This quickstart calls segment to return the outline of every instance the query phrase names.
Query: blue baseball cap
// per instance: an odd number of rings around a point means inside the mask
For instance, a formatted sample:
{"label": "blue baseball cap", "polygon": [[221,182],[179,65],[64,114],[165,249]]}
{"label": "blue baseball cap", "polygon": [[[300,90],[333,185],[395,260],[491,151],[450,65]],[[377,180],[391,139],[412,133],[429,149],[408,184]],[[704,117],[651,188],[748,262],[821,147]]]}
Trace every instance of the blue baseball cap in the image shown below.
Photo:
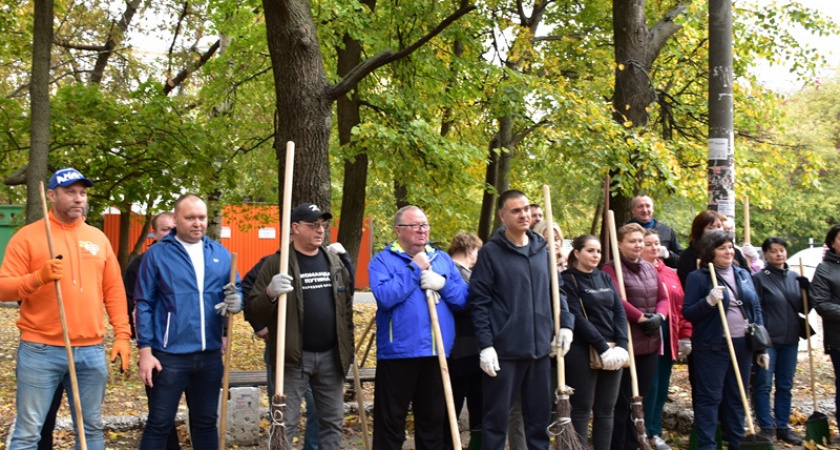
{"label": "blue baseball cap", "polygon": [[93,186],[93,182],[83,176],[80,172],[73,168],[62,168],[55,172],[50,179],[48,187],[52,190],[59,186],[63,187],[67,187],[77,182],[83,182],[86,187],[90,187]]}

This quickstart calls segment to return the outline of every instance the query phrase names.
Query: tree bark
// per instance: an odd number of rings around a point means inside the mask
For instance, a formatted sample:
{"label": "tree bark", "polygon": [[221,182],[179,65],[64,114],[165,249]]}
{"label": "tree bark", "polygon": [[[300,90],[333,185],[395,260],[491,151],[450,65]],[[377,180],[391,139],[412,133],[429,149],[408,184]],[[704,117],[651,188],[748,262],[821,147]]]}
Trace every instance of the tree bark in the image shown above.
{"label": "tree bark", "polygon": [[131,203],[123,203],[120,208],[121,212],[119,222],[119,243],[117,255],[121,269],[125,269],[129,261],[129,232],[131,221]]}
{"label": "tree bark", "polygon": [[53,0],[35,0],[34,5],[33,47],[32,72],[30,86],[31,121],[31,145],[29,155],[29,162],[26,174],[27,195],[26,216],[26,222],[31,223],[43,217],[39,182],[47,180],[50,136],[50,115],[51,117],[49,86],[50,76],[51,47],[53,39],[53,16],[54,4]]}
{"label": "tree bark", "polygon": [[[328,83],[309,0],[264,0],[268,46],[273,68],[276,99],[275,150],[278,161],[278,190],[282,191],[287,140],[295,142],[295,159],[294,182],[292,188],[292,203],[311,202],[326,210],[331,207],[329,161],[328,157],[332,102],[327,96]],[[278,199],[282,199],[283,193],[279,192]]]}
{"label": "tree bark", "polygon": [[[338,96],[337,102],[337,112],[339,144],[354,156],[349,158],[345,158],[344,167],[343,193],[338,240],[345,248],[352,262],[357,263],[363,232],[365,212],[367,174],[368,166],[368,157],[366,153],[357,153],[351,150],[352,129],[361,123],[361,116],[358,90],[354,89],[347,95]],[[344,34],[343,41],[344,47],[337,49],[337,72],[340,77],[345,77],[352,69],[360,64],[362,51],[361,43],[348,34]],[[367,0],[365,3],[372,13],[376,4],[376,0]]]}
{"label": "tree bark", "polygon": [[126,3],[126,8],[121,18],[117,24],[117,28],[116,32],[110,34],[105,44],[105,49],[100,51],[95,62],[93,71],[91,72],[90,79],[90,84],[100,84],[109,59],[117,45],[122,39],[130,24],[137,9],[140,4],[140,0],[131,0]]}

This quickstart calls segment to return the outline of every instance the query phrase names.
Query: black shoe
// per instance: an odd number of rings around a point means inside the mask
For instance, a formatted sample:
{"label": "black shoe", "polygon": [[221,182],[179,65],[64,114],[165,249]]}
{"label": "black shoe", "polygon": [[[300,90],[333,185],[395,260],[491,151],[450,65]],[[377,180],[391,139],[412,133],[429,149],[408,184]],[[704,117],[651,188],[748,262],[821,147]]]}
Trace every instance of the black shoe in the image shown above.
{"label": "black shoe", "polygon": [[768,428],[770,429],[761,429],[758,433],[759,436],[767,438],[768,440],[772,442],[774,437],[774,434],[777,434],[773,428]]}
{"label": "black shoe", "polygon": [[790,429],[786,428],[777,430],[776,436],[778,440],[789,444],[796,445],[801,445],[803,441],[801,438]]}

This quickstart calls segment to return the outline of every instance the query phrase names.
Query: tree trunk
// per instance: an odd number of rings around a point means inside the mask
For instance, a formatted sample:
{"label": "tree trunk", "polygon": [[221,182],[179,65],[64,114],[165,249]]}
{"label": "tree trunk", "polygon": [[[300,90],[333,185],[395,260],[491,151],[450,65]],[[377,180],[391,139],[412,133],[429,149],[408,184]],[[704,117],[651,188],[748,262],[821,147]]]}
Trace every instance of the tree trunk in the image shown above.
{"label": "tree trunk", "polygon": [[94,68],[90,76],[90,84],[100,84],[109,59],[117,45],[122,41],[122,38],[127,30],[140,3],[140,0],[130,0],[125,3],[126,8],[120,20],[117,24],[117,28],[109,36],[104,46],[104,50],[100,51],[95,62]]}
{"label": "tree trunk", "polygon": [[[357,264],[363,231],[365,212],[368,157],[366,153],[360,153],[351,158],[344,159],[344,175],[338,241],[342,243],[353,263]],[[337,112],[339,144],[348,151],[351,144],[353,128],[361,123],[361,117],[358,91],[354,88],[349,95],[340,96],[337,100]],[[342,78],[361,62],[362,47],[359,42],[346,33],[343,39],[344,48],[337,49],[337,74]],[[376,4],[376,0],[367,0],[366,4],[372,13]]]}
{"label": "tree trunk", "polygon": [[496,210],[495,205],[495,186],[498,175],[499,155],[501,151],[499,147],[499,141],[498,136],[492,139],[488,151],[488,158],[485,179],[485,185],[477,234],[485,242],[489,241],[492,231],[492,226]]}
{"label": "tree trunk", "polygon": [[278,182],[279,198],[282,203],[286,148],[287,141],[295,142],[295,159],[294,182],[292,188],[292,203],[311,202],[324,209],[330,209],[329,141],[331,126],[331,102],[327,94],[328,83],[309,2],[305,0],[264,0],[268,46],[273,68],[276,98],[275,149],[278,160]]}
{"label": "tree trunk", "polygon": [[53,0],[36,0],[34,4],[33,46],[32,70],[30,88],[31,118],[31,143],[29,155],[29,162],[26,174],[27,195],[26,216],[26,222],[31,223],[43,217],[39,182],[47,180],[48,170],[50,133],[50,96],[49,91],[51,46],[53,39],[53,12],[54,4]]}
{"label": "tree trunk", "polygon": [[647,125],[649,115],[646,109],[655,99],[655,94],[649,73],[651,61],[648,52],[649,33],[644,12],[645,0],[614,0],[613,5],[615,72],[615,92],[613,101],[614,119],[620,123],[628,123],[629,127],[643,127]]}
{"label": "tree trunk", "polygon": [[119,223],[119,243],[117,255],[120,266],[123,271],[130,260],[129,256],[129,230],[131,222],[131,203],[123,203],[120,209],[121,211]]}

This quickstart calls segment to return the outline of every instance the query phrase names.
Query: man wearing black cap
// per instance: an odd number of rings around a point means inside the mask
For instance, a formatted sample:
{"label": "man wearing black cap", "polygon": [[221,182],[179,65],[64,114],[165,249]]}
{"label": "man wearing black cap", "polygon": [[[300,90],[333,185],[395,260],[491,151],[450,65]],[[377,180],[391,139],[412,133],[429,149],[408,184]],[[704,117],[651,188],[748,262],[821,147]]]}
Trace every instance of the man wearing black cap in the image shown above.
{"label": "man wearing black cap", "polygon": [[350,270],[340,261],[339,257],[324,246],[324,240],[332,215],[310,203],[302,203],[291,211],[291,239],[288,274],[279,274],[280,260],[279,255],[272,255],[263,265],[246,303],[247,312],[250,318],[268,324],[269,334],[270,359],[276,369],[277,303],[278,295],[287,294],[287,318],[285,326],[284,394],[287,400],[285,423],[288,439],[293,439],[299,422],[301,401],[307,386],[311,386],[319,419],[319,448],[339,449],[342,437],[344,377],[354,356],[353,294],[354,290]]}
{"label": "man wearing black cap", "polygon": [[51,256],[46,240],[45,220],[39,220],[24,227],[15,234],[8,244],[0,272],[0,301],[20,300],[20,342],[16,367],[17,388],[16,393],[17,418],[9,449],[35,448],[58,384],[70,387],[69,367],[65,348],[55,282],[59,280],[68,337],[73,350],[76,376],[83,418],[74,417],[78,425],[83,425],[87,446],[91,450],[103,449],[104,445],[101,411],[108,374],[103,343],[105,333],[103,307],[107,311],[115,336],[111,359],[121,358],[123,370],[128,369],[130,352],[129,342],[130,336],[125,294],[118,261],[105,233],[83,222],[87,204],[87,190],[93,183],[72,167],[57,170],[50,180],[47,195],[52,204],[47,218],[50,222],[56,257]]}

